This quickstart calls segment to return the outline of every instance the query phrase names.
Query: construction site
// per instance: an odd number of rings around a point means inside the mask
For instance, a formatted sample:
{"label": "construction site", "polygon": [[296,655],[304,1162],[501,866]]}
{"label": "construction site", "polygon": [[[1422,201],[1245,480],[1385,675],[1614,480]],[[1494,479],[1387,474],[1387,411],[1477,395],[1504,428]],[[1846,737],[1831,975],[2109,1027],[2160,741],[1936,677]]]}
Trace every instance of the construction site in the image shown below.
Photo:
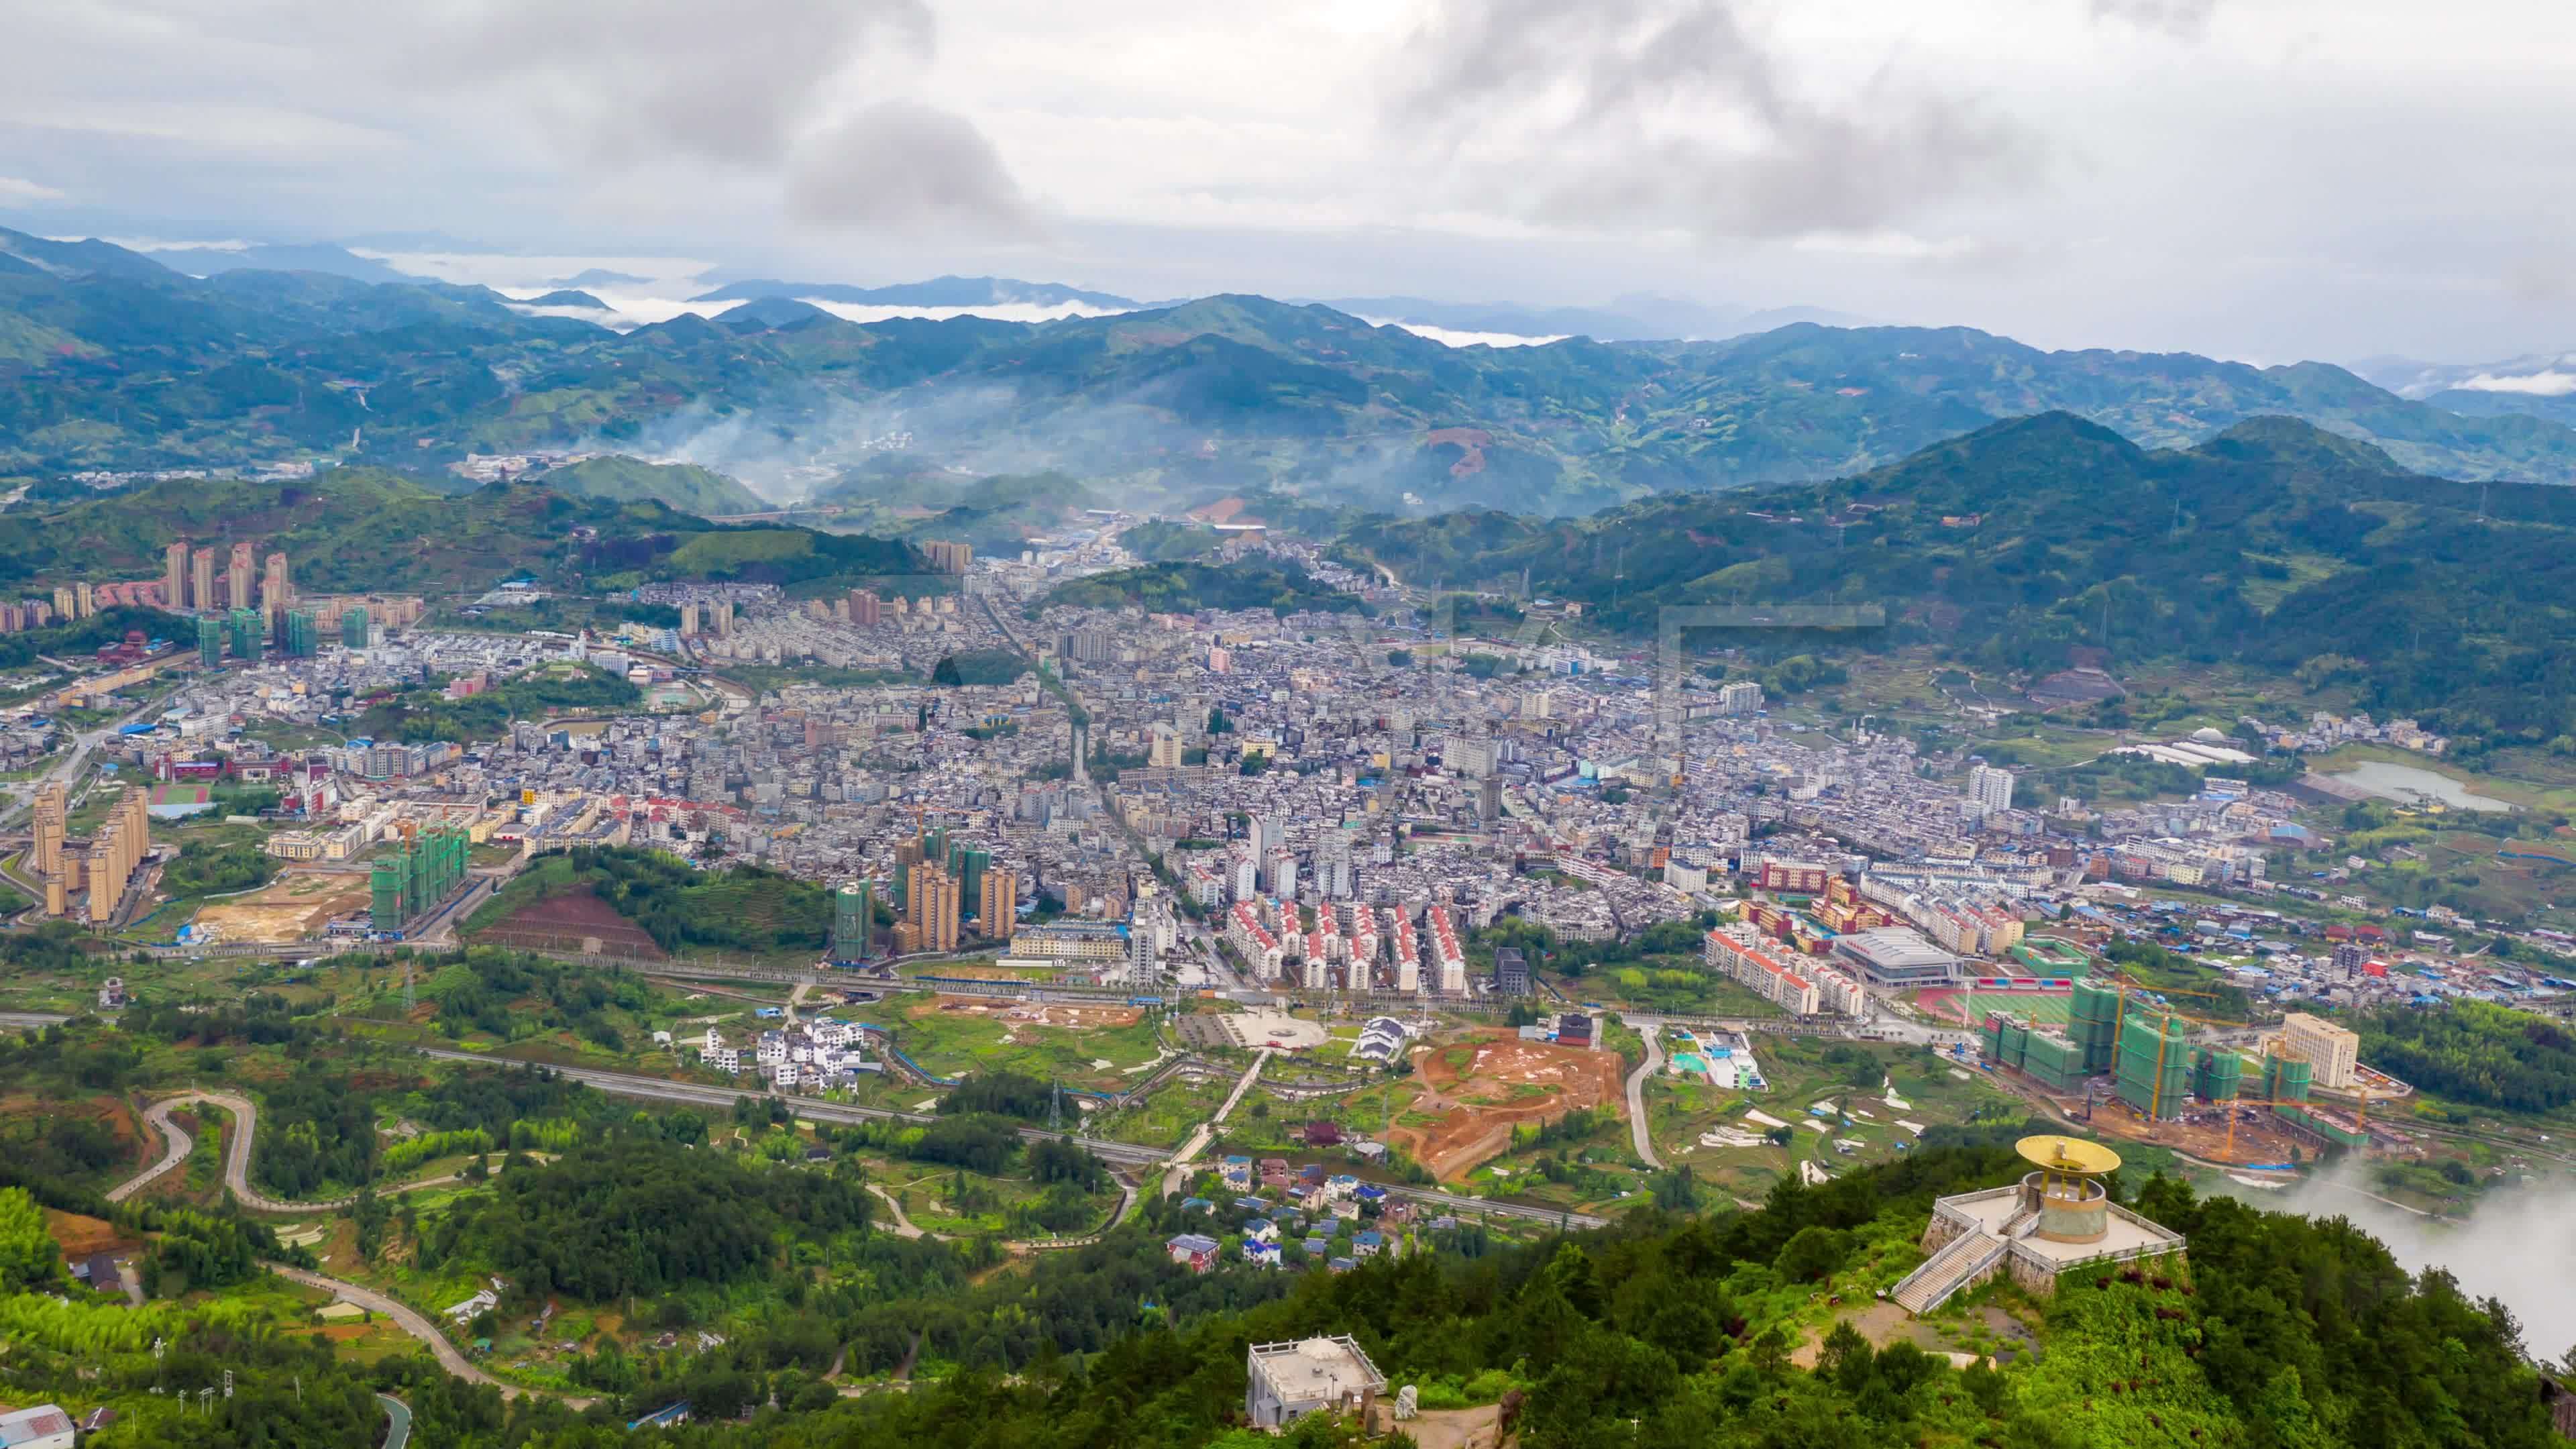
{"label": "construction site", "polygon": [[1616,1053],[1525,1040],[1489,1030],[1449,1044],[1418,1049],[1414,1055],[1422,1094],[1386,1136],[1444,1181],[1459,1178],[1480,1163],[1511,1149],[1514,1128],[1551,1122],[1577,1109],[1619,1111],[1623,1104],[1623,1062]]}
{"label": "construction site", "polygon": [[2370,1104],[2411,1094],[2407,1085],[2359,1065],[2355,1033],[2314,1016],[2293,1012],[2280,1029],[2261,1038],[2250,1053],[2231,1039],[2245,1034],[2244,1025],[2188,1016],[2124,982],[2079,981],[2072,990],[2064,1029],[2033,1025],[2028,1016],[2008,1010],[1988,1011],[1978,1026],[1984,1056],[1997,1074],[2035,1091],[2097,1133],[2165,1146],[2207,1162],[2232,1167],[2278,1167],[2334,1147],[2357,1148],[2370,1143]]}
{"label": "construction site", "polygon": [[467,885],[468,836],[466,830],[443,824],[420,829],[410,820],[401,821],[401,835],[376,858],[370,878],[370,926],[374,936],[398,940],[417,921],[440,908]]}

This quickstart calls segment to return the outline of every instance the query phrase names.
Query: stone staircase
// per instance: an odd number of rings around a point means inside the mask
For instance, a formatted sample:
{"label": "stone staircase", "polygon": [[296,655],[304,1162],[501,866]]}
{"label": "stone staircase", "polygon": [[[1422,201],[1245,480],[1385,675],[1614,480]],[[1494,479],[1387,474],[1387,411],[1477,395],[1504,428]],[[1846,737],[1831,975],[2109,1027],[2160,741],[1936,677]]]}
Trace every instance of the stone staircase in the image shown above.
{"label": "stone staircase", "polygon": [[1936,1310],[1943,1302],[1999,1263],[2010,1247],[2009,1240],[1984,1230],[1971,1230],[1953,1238],[1898,1284],[1890,1295],[1891,1301],[1918,1317]]}

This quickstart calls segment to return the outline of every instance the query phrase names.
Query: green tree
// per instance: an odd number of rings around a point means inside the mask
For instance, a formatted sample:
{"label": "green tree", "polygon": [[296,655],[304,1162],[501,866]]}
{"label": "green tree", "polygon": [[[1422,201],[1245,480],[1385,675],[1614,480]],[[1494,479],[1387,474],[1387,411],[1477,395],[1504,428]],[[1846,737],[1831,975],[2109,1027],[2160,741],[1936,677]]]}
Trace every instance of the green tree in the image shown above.
{"label": "green tree", "polygon": [[61,1248],[51,1234],[41,1209],[26,1188],[11,1187],[0,1190],[0,1291],[24,1292],[52,1286],[61,1279]]}

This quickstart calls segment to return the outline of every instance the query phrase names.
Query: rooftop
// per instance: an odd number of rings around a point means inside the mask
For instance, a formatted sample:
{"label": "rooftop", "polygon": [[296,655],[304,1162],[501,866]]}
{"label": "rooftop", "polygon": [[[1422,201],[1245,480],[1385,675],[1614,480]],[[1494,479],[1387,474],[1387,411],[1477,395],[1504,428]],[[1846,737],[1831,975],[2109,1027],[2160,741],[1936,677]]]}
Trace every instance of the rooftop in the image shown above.
{"label": "rooftop", "polygon": [[1364,1351],[1349,1335],[1251,1345],[1250,1360],[1284,1402],[1295,1402],[1330,1399],[1367,1390],[1382,1390],[1387,1382]]}
{"label": "rooftop", "polygon": [[[2063,1268],[2105,1257],[2142,1255],[2173,1251],[2184,1246],[2185,1238],[2114,1203],[2107,1207],[2108,1234],[2100,1241],[2081,1243],[2056,1242],[2033,1235],[2013,1239],[2015,1246]],[[1966,1217],[1998,1238],[2021,1207],[2019,1184],[1939,1200],[1939,1208]]]}

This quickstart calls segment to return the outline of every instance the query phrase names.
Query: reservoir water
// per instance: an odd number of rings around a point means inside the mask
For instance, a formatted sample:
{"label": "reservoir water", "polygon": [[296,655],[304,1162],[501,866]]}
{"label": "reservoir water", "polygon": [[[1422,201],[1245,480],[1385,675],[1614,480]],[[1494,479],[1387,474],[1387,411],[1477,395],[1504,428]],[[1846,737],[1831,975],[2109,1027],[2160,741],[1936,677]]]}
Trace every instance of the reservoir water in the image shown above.
{"label": "reservoir water", "polygon": [[2410,804],[2425,798],[2437,800],[2453,809],[2487,812],[2505,812],[2513,807],[2506,801],[2476,794],[2461,782],[2429,770],[2382,761],[2370,761],[2327,777],[2384,799]]}

